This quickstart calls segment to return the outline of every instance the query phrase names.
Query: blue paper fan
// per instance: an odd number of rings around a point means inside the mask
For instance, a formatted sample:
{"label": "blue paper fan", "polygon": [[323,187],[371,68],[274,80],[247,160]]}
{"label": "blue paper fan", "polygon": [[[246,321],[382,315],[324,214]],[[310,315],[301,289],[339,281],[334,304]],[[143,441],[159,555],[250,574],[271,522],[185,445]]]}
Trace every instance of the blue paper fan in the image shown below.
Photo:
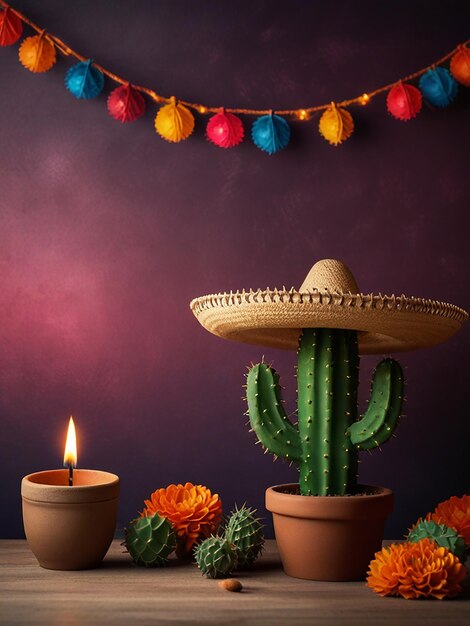
{"label": "blue paper fan", "polygon": [[456,97],[458,89],[457,83],[448,70],[438,66],[437,68],[429,70],[421,76],[419,83],[419,87],[424,97],[431,105],[442,108],[448,106]]}
{"label": "blue paper fan", "polygon": [[91,99],[97,97],[103,89],[104,85],[104,77],[102,73],[92,65],[93,60],[89,60],[78,63],[70,68],[66,74],[65,83],[68,90],[78,99]]}
{"label": "blue paper fan", "polygon": [[275,114],[270,114],[258,118],[254,123],[252,129],[252,137],[253,141],[257,147],[271,155],[285,148],[289,142],[291,133],[289,125],[285,119]]}

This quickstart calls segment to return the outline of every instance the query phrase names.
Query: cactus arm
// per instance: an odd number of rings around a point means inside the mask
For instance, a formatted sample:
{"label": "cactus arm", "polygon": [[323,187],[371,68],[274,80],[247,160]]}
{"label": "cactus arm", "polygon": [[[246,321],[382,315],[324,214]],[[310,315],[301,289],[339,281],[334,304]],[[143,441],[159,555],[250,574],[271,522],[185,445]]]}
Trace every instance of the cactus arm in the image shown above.
{"label": "cactus arm", "polygon": [[263,362],[250,368],[247,378],[247,396],[249,416],[251,425],[262,445],[274,455],[298,462],[301,454],[299,433],[287,416],[282,405],[279,382],[279,376],[273,368]]}
{"label": "cactus arm", "polygon": [[383,359],[376,368],[374,375],[370,400],[366,411],[362,419],[351,425],[348,431],[352,443],[362,450],[369,450],[379,446],[390,438],[398,423],[402,407],[404,380],[402,369],[398,362],[392,359]]}

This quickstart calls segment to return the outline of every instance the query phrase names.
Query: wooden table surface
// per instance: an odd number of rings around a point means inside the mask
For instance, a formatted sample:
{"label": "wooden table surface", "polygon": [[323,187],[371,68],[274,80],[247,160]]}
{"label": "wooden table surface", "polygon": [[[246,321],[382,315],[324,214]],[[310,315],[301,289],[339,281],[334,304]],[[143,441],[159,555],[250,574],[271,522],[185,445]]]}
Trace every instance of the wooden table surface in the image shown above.
{"label": "wooden table surface", "polygon": [[242,593],[231,593],[219,588],[218,581],[203,578],[195,565],[174,563],[165,568],[149,569],[135,566],[116,540],[112,546],[100,569],[68,573],[40,568],[24,540],[5,540],[0,542],[0,624],[7,626],[25,625],[70,626],[94,625],[107,626],[133,626],[146,625],[171,626],[200,624],[273,626],[278,624],[284,626],[309,624],[334,626],[344,624],[349,626],[386,625],[414,626],[418,624],[437,626],[470,624],[470,594],[456,600],[437,601],[433,600],[409,601],[399,598],[381,598],[365,587],[363,582],[339,583],[308,581],[287,577],[282,570],[274,541],[268,541],[265,552],[252,571],[236,575],[245,587]]}

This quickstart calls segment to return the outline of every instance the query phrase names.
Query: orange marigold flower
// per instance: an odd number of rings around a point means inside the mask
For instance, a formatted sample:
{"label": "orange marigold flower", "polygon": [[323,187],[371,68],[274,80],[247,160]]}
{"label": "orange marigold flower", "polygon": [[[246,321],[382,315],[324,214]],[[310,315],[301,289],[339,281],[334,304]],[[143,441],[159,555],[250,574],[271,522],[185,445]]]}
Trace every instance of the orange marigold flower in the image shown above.
{"label": "orange marigold flower", "polygon": [[444,547],[440,547],[432,540],[426,538],[414,543],[393,544],[376,553],[370,564],[366,584],[378,594],[384,596],[401,596],[407,599],[412,599],[432,597],[439,599],[457,596],[462,590],[461,584],[466,575],[466,570],[457,557]]}
{"label": "orange marigold flower", "polygon": [[431,519],[438,524],[443,524],[457,531],[464,539],[467,547],[470,547],[470,495],[464,495],[461,497],[453,496],[447,500],[439,504],[431,515]]}
{"label": "orange marigold flower", "polygon": [[152,493],[149,500],[145,500],[145,509],[140,516],[147,516],[156,513],[168,519],[172,524],[177,536],[178,543],[177,554],[181,556],[190,551],[197,540],[207,537],[218,528],[222,519],[222,503],[217,493],[213,495],[207,487],[186,482],[185,486],[181,484],[176,485],[172,484],[165,488],[159,489]]}

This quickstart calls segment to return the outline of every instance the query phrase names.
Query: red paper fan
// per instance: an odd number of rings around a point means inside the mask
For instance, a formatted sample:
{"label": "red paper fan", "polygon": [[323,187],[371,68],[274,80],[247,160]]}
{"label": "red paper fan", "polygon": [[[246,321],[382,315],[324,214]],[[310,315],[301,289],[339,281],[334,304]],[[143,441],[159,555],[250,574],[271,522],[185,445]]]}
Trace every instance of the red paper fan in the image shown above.
{"label": "red paper fan", "polygon": [[211,117],[207,125],[206,131],[206,135],[209,141],[220,147],[225,148],[233,147],[242,142],[244,135],[244,130],[242,122],[238,117],[221,109],[218,113]]}
{"label": "red paper fan", "polygon": [[387,109],[395,118],[403,121],[407,121],[415,117],[422,108],[422,93],[415,87],[408,84],[404,84],[400,82],[389,91],[387,98]]}
{"label": "red paper fan", "polygon": [[109,95],[107,103],[108,111],[111,116],[117,120],[123,122],[128,122],[133,121],[141,117],[145,112],[146,104],[143,96],[129,84],[127,84],[117,88]]}
{"label": "red paper fan", "polygon": [[8,46],[17,42],[22,33],[22,21],[13,13],[9,7],[8,7],[0,12],[0,46]]}

